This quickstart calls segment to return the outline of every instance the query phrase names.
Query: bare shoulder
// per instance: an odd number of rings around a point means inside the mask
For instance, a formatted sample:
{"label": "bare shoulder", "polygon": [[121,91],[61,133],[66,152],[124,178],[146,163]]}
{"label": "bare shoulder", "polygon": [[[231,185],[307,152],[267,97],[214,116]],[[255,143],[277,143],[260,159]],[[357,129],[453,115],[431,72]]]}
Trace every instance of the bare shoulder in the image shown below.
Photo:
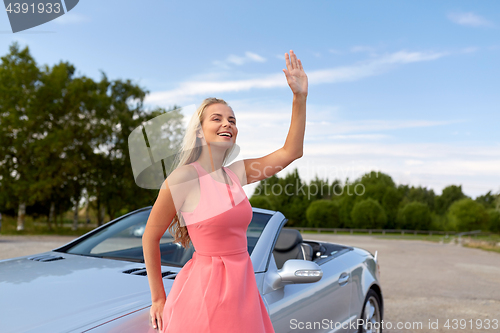
{"label": "bare shoulder", "polygon": [[198,176],[198,175],[194,166],[188,165],[184,165],[175,169],[167,178],[167,180],[169,187],[182,184],[187,184],[192,183],[193,180],[197,180]]}
{"label": "bare shoulder", "polygon": [[247,185],[247,178],[246,173],[244,160],[241,160],[234,162],[230,165],[227,168],[234,172],[238,178],[241,185],[242,186]]}
{"label": "bare shoulder", "polygon": [[199,187],[198,179],[198,175],[195,168],[190,165],[185,165],[175,169],[167,178],[162,186],[162,190],[167,190],[175,206],[176,211],[180,211],[183,206],[190,195],[195,190]]}

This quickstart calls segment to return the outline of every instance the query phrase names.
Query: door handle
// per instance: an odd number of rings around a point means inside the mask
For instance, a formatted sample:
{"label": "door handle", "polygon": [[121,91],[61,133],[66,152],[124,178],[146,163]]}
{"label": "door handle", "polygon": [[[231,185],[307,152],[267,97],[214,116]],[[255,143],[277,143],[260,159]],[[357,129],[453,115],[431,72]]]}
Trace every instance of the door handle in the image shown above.
{"label": "door handle", "polygon": [[341,274],[338,281],[339,285],[344,285],[348,283],[350,275],[349,274],[344,272],[344,273]]}

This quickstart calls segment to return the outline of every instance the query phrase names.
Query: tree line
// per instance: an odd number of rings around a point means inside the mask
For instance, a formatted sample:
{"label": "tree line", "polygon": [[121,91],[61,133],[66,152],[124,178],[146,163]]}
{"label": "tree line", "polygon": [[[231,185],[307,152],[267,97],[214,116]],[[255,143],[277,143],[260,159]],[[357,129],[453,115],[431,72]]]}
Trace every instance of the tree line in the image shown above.
{"label": "tree line", "polygon": [[289,219],[288,225],[298,227],[335,228],[380,229],[430,230],[457,231],[488,230],[492,232],[500,232],[500,193],[495,194],[490,191],[474,200],[464,194],[461,185],[451,185],[444,188],[441,195],[436,195],[432,189],[403,185],[397,185],[389,175],[373,171],[365,174],[352,182],[348,179],[343,183],[339,180],[330,181],[316,178],[308,183],[301,180],[296,169],[282,178],[275,175],[261,182],[250,199],[251,206],[280,211]]}
{"label": "tree line", "polygon": [[106,213],[111,219],[132,210],[153,204],[158,192],[138,187],[135,183],[131,167],[127,140],[131,132],[143,123],[159,115],[170,112],[169,125],[176,130],[171,138],[165,138],[165,144],[174,147],[178,146],[183,135],[182,114],[174,107],[170,110],[160,108],[145,110],[143,103],[148,91],[128,80],[109,80],[103,71],[99,82],[85,76],[77,76],[75,65],[62,61],[52,66],[39,66],[31,55],[28,46],[21,50],[17,43],[13,43],[5,56],[1,57],[0,72],[0,212],[17,217],[17,230],[24,230],[25,215],[45,216],[49,229],[67,211],[74,209],[74,228],[77,227],[79,202],[84,200],[98,212],[97,219],[100,226]]}

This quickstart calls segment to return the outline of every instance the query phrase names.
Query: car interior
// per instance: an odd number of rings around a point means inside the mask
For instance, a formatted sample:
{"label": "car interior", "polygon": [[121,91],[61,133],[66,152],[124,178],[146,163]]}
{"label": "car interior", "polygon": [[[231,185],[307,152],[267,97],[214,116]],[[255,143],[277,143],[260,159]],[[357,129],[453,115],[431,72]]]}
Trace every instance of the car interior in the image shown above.
{"label": "car interior", "polygon": [[313,248],[310,244],[303,242],[302,236],[298,230],[294,229],[285,229],[283,228],[280,233],[277,240],[274,248],[273,253],[276,263],[278,269],[281,269],[285,261],[290,259],[294,259],[313,260]]}
{"label": "car interior", "polygon": [[294,229],[283,228],[279,235],[273,250],[273,254],[278,269],[282,268],[285,261],[292,259],[298,259],[314,261],[319,263],[320,260],[333,256],[346,248],[345,246],[333,244],[328,244],[307,240],[303,240],[302,236],[298,230]]}

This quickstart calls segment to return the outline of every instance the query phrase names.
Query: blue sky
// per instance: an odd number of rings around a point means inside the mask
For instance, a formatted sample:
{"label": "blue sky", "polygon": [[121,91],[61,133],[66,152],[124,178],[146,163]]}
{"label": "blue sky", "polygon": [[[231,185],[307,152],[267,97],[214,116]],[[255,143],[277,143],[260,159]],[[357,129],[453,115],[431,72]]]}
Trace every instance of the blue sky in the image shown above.
{"label": "blue sky", "polygon": [[[465,194],[475,197],[489,191],[500,192],[500,40],[500,3],[496,1],[313,1],[255,1],[242,3],[234,1],[176,1],[82,0],[72,11],[55,20],[23,32],[12,34],[6,12],[0,22],[0,54],[7,54],[9,45],[16,40],[23,46],[28,45],[38,63],[52,65],[62,60],[74,63],[79,73],[99,80],[101,69],[111,79],[131,79],[149,91],[147,107],[198,104],[207,96],[223,97],[233,107],[238,121],[241,158],[262,156],[282,147],[290,121],[292,96],[283,74],[285,52],[293,49],[302,61],[309,78],[309,92],[304,156],[285,169],[280,176],[297,167],[302,178],[354,179],[371,169],[389,173],[398,184],[422,185],[439,192],[449,184],[462,185]],[[253,187],[247,186],[247,195],[253,191]]]}

